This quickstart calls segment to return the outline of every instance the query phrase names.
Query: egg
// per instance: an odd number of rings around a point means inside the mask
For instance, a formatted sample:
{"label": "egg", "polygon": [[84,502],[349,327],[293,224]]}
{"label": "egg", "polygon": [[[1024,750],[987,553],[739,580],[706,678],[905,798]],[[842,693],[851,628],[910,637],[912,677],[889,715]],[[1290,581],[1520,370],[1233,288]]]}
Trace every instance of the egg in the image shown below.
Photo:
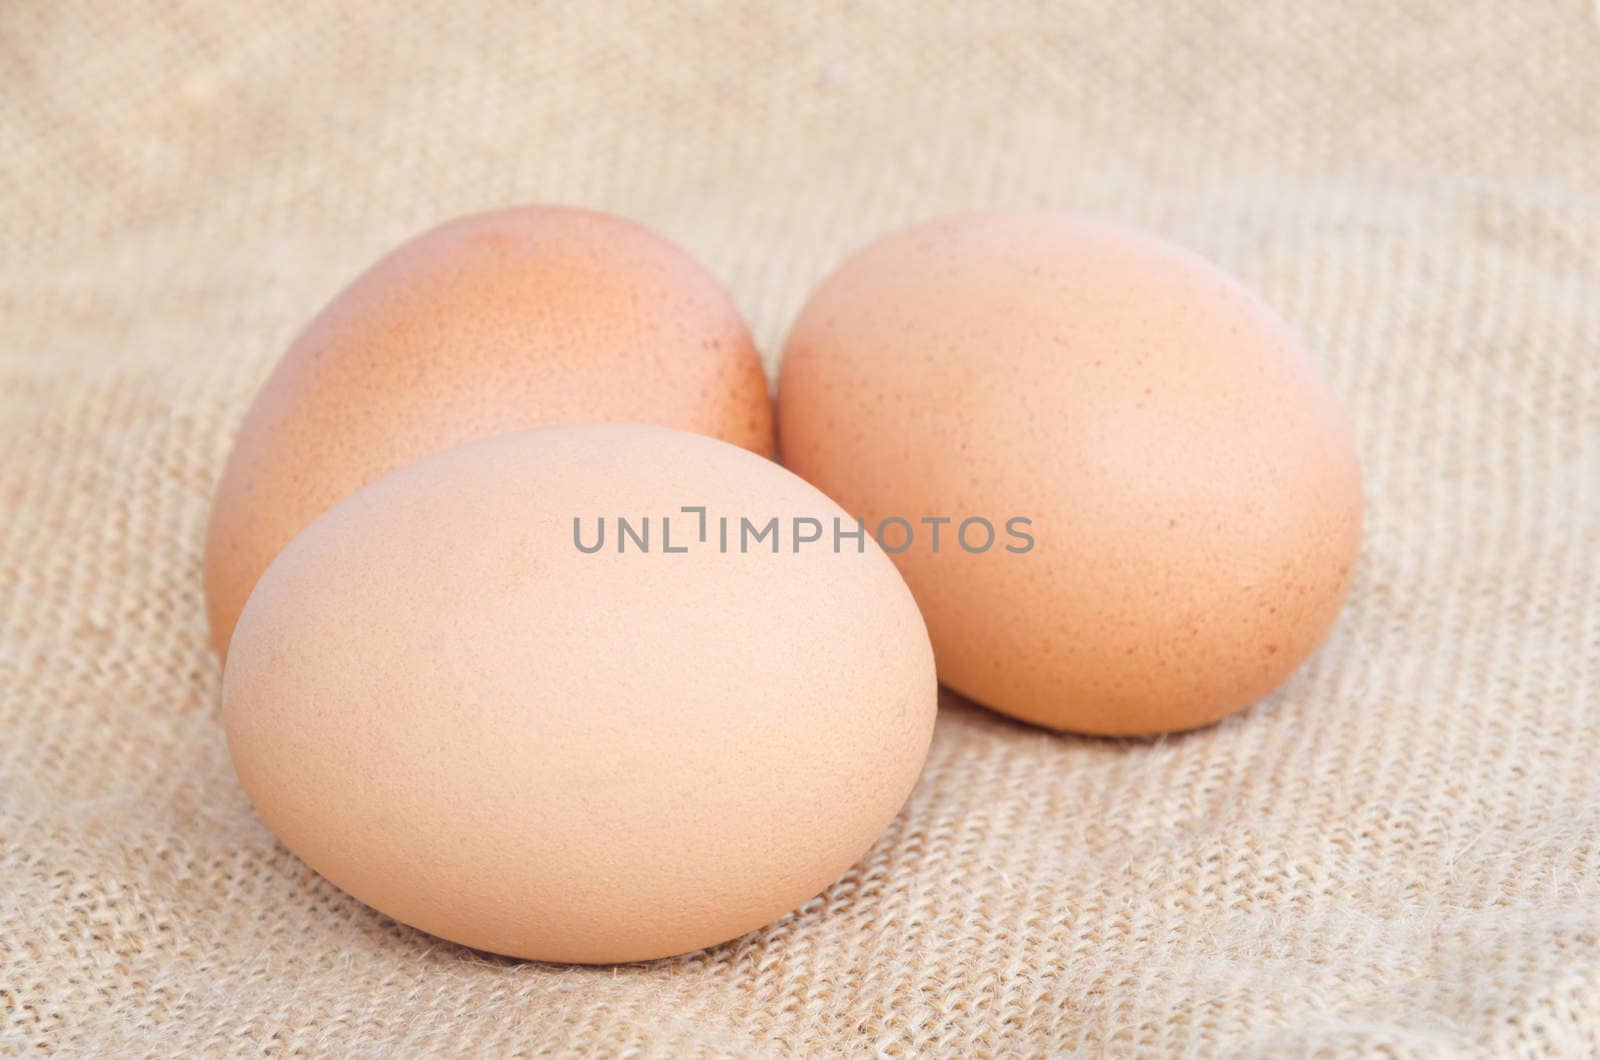
{"label": "egg", "polygon": [[820,892],[866,852],[907,799],[928,749],[938,695],[931,648],[917,607],[895,566],[837,505],[777,464],[722,441],[656,426],[561,425],[474,441],[428,456],[353,493],[296,535],[264,573],[243,610],[225,668],[222,715],[238,779],[268,826],[311,867],[356,898],[405,923],[467,946],[519,957],[592,964],[656,958],[719,943],[766,924]]}
{"label": "egg", "polygon": [[814,291],[791,330],[780,368],[778,414],[781,459],[883,536],[925,615],[943,682],[990,708],[1046,727],[1107,735],[1155,734],[1206,725],[1260,700],[1299,667],[1328,632],[1351,582],[1359,544],[1362,502],[1353,436],[1328,387],[1284,323],[1252,293],[1198,255],[1123,227],[1068,215],[1017,212],[950,216],[892,234],[853,255]]}
{"label": "egg", "polygon": [[224,656],[238,613],[257,578],[291,537],[333,504],[376,478],[436,449],[502,432],[564,422],[623,421],[663,425],[713,436],[770,456],[774,444],[767,381],[745,324],[725,289],[681,249],[634,223],[588,210],[535,205],[463,217],[435,228],[387,254],[335,297],[292,343],[250,408],[218,486],[206,541],[204,582],[213,647]]}

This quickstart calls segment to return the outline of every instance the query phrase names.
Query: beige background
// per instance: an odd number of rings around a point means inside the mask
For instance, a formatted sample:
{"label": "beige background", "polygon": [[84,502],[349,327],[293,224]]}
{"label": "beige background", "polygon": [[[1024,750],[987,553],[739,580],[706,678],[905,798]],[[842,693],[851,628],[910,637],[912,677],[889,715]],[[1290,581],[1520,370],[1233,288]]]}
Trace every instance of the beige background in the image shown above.
{"label": "beige background", "polygon": [[[444,1053],[869,1054],[1577,1055],[1600,1050],[1600,24],[1585,3],[1076,4],[420,5],[313,15],[323,5],[5,2],[0,21],[0,1053]],[[245,404],[296,327],[361,266],[399,239],[453,213],[525,199],[583,203],[634,216],[684,244],[730,284],[771,365],[807,288],[849,249],[898,224],[952,209],[988,205],[1069,207],[1146,226],[1208,254],[1264,292],[1322,359],[1359,432],[1371,507],[1363,559],[1348,609],[1321,654],[1278,694],[1220,728],[1149,744],[1050,736],[948,699],[921,786],[866,862],[792,917],[717,950],[647,966],[586,970],[517,963],[460,950],[386,921],[323,883],[274,842],[236,787],[218,725],[218,670],[206,647],[198,562],[209,493]]]}

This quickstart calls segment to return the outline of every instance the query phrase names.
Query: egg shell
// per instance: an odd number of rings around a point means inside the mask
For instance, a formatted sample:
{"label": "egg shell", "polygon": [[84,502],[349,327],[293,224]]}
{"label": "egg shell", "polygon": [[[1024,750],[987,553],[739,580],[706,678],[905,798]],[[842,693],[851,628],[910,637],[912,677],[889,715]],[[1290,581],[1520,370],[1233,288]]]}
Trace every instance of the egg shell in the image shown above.
{"label": "egg shell", "polygon": [[632,222],[575,207],[529,206],[463,217],[418,236],[383,257],[334,298],[292,343],[250,408],[219,483],[206,541],[205,588],[213,646],[223,657],[239,611],[260,573],[293,535],[333,504],[381,475],[437,449],[506,431],[564,422],[619,421],[657,424],[713,436],[770,456],[774,446],[767,381],[750,336],[730,296],[711,275],[678,247]]}
{"label": "egg shell", "polygon": [[[818,893],[862,856],[896,814],[913,786],[929,745],[938,693],[930,644],[912,597],[893,565],[875,546],[813,547],[721,551],[719,517],[849,519],[833,502],[776,464],[712,438],[647,426],[577,425],[508,434],[443,451],[378,480],[319,517],[277,556],[248,600],[225,668],[223,713],[229,748],[244,790],[282,842],[338,887],[392,917],[455,942],[507,955],[563,962],[616,962],[661,957],[721,942],[768,923]],[[651,521],[649,553],[612,530],[600,552],[580,552],[573,537],[592,547],[599,516]],[[699,540],[699,515],[681,513],[684,505],[707,508],[707,539]],[[661,516],[671,516],[671,554],[663,551]]]}
{"label": "egg shell", "polygon": [[[938,554],[926,538],[894,556],[925,614],[943,682],[995,710],[1044,726],[1100,734],[1151,734],[1205,725],[1257,701],[1290,676],[1328,632],[1350,583],[1360,541],[1361,491],[1352,435],[1328,388],[1283,323],[1249,291],[1194,253],[1121,227],[1061,214],[995,213],[948,217],[892,234],[852,256],[815,291],[796,320],[779,369],[779,433],[783,462],[875,527],[886,517],[952,517]],[[988,518],[997,540],[987,552],[969,553],[950,539],[962,519]],[[1033,547],[1005,530],[1017,516]],[[976,548],[985,533],[976,523],[968,536]]]}

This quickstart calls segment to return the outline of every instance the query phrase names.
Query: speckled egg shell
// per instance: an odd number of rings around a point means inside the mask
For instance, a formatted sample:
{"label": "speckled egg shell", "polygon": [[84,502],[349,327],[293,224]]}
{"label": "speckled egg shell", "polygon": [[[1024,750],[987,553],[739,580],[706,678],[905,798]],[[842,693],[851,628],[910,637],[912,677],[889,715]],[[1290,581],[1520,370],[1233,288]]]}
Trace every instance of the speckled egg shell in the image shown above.
{"label": "speckled egg shell", "polygon": [[770,456],[773,445],[768,386],[749,333],[730,297],[712,276],[676,246],[631,222],[587,210],[533,205],[453,220],[404,244],[377,262],[334,299],[293,342],[248,412],[218,487],[206,543],[205,588],[213,645],[224,656],[239,611],[260,573],[293,535],[336,502],[379,476],[439,448],[505,431],[563,422],[621,421],[657,424],[710,435]]}
{"label": "speckled egg shell", "polygon": [[[230,751],[245,791],[284,844],[343,890],[398,920],[474,948],[547,961],[613,962],[662,957],[721,942],[768,923],[818,893],[866,852],[911,792],[931,738],[937,691],[931,647],[915,603],[895,567],[877,547],[803,547],[720,549],[720,517],[848,519],[832,501],[773,462],[705,436],[641,426],[580,424],[508,434],[443,451],[377,480],[314,521],[271,564],[245,606],[225,668],[223,714]],[[593,547],[599,517],[651,518],[648,553],[610,533],[599,552],[580,552],[573,536]],[[708,509],[705,540],[685,505]]]}
{"label": "speckled egg shell", "polygon": [[780,451],[785,464],[874,525],[885,516],[1031,520],[1032,550],[1001,531],[995,548],[972,555],[946,540],[939,554],[919,545],[895,556],[927,619],[942,681],[993,709],[1049,727],[1099,734],[1148,734],[1203,726],[1255,702],[1286,679],[1325,636],[1349,587],[1360,538],[1361,492],[1352,436],[1329,390],[1281,321],[1249,291],[1197,255],[1124,228],[1063,215],[998,213],[944,218],[893,234],[855,254],[814,292],[791,332],[779,373]]}

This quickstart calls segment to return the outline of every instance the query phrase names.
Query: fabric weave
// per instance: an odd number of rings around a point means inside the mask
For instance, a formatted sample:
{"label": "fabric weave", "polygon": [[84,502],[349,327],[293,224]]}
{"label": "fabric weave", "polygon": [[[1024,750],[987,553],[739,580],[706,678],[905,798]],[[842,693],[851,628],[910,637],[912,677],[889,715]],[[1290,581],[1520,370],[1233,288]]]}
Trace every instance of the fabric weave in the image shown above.
{"label": "fabric weave", "polygon": [[[393,7],[13,0],[0,14],[0,766],[0,1053],[83,1055],[1062,1055],[1582,1055],[1600,1053],[1600,18],[1585,4],[1419,0],[1402,4],[660,4],[416,3]],[[773,369],[787,325],[814,283],[852,248],[910,220],[983,205],[1068,208],[1144,226],[1210,256],[1264,294],[1321,359],[1358,432],[1369,504],[1362,560],[1348,606],[1324,649],[1268,701],[1214,729],[1145,743],[1052,736],[946,697],[926,772],[905,810],[862,864],[791,917],[715,950],[643,966],[571,969],[485,957],[399,926],[336,891],[274,841],[237,787],[219,728],[219,668],[208,651],[198,564],[211,491],[244,408],[291,335],[342,283],[393,243],[452,214],[519,201],[573,202],[626,214],[680,242],[729,284]]]}

